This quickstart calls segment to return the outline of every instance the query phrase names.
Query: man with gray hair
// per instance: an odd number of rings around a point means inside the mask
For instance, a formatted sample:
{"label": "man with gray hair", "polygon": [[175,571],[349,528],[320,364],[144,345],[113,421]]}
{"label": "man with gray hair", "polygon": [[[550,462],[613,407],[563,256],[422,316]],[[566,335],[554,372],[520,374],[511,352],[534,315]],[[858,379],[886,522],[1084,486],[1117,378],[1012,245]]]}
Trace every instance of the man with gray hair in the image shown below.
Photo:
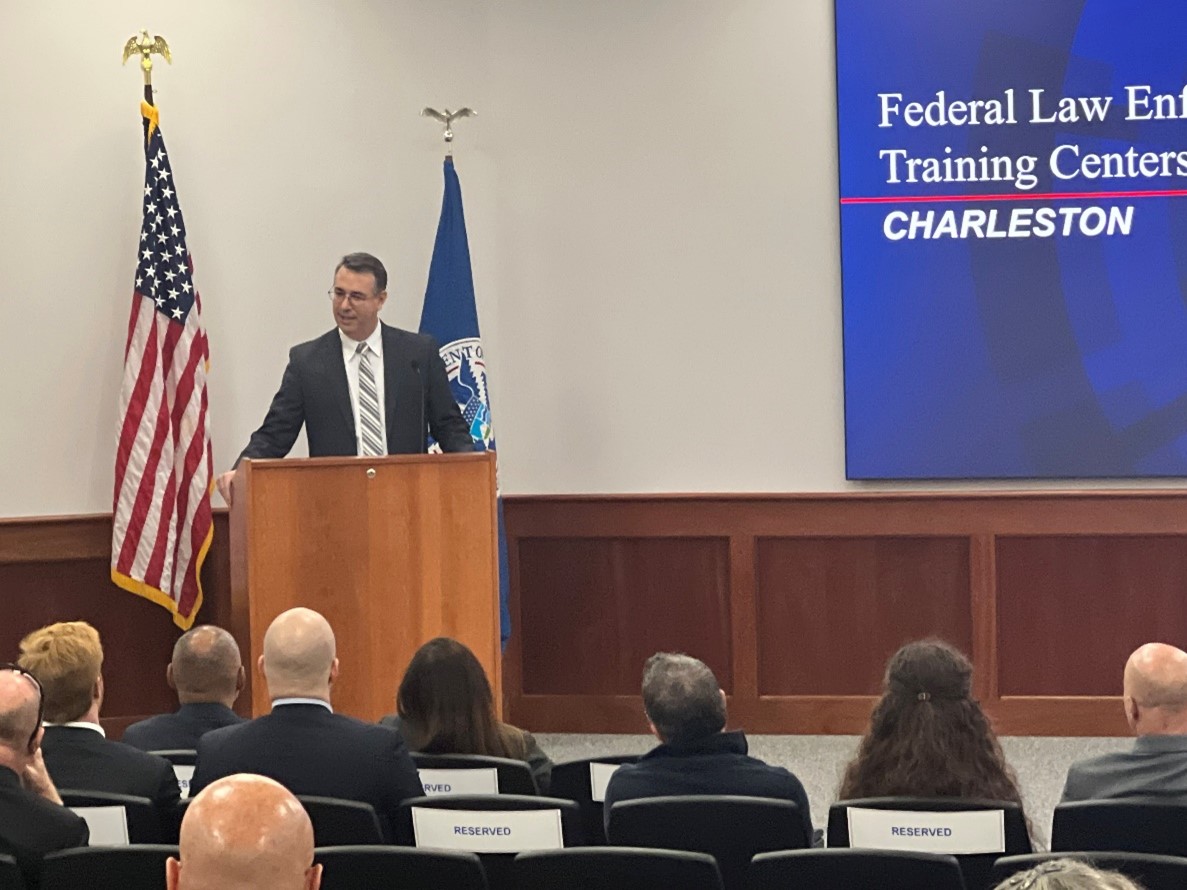
{"label": "man with gray hair", "polygon": [[46,770],[40,747],[44,732],[41,723],[41,689],[32,676],[10,666],[0,667],[0,852],[14,856],[25,874],[27,881],[36,881],[42,857],[47,853],[88,844],[89,833],[86,822],[64,806]]}
{"label": "man with gray hair", "polygon": [[1128,723],[1136,738],[1132,750],[1106,754],[1073,764],[1068,772],[1062,801],[1109,799],[1136,796],[1150,796],[1180,800],[1187,799],[1187,652],[1167,644],[1149,643],[1138,648],[1128,659],[1123,673],[1123,705]]}
{"label": "man with gray hair", "polygon": [[131,725],[125,731],[121,741],[145,751],[195,749],[201,736],[211,730],[245,721],[231,709],[246,682],[238,645],[230,633],[214,625],[202,625],[186,632],[175,643],[170,664],[166,667],[166,682],[177,692],[180,708],[174,713],[157,715]]}
{"label": "man with gray hair", "polygon": [[726,699],[713,672],[702,661],[683,654],[657,653],[645,664],[642,687],[643,706],[651,729],[661,743],[635,764],[624,765],[615,771],[606,789],[604,805],[607,823],[613,803],[641,798],[675,795],[739,795],[783,799],[795,803],[801,812],[807,840],[813,837],[809,801],[801,782],[786,769],[768,765],[748,755],[748,746],[743,731],[724,732],[727,719]]}
{"label": "man with gray hair", "polygon": [[267,629],[258,666],[265,679],[272,704],[271,713],[242,724],[207,732],[199,741],[191,791],[194,795],[218,779],[236,773],[254,773],[276,780],[297,795],[325,796],[371,804],[389,832],[401,801],[424,794],[417,770],[399,733],[389,727],[373,725],[332,712],[331,689],[340,672],[333,631],[324,617],[311,609],[295,608],[280,614]]}

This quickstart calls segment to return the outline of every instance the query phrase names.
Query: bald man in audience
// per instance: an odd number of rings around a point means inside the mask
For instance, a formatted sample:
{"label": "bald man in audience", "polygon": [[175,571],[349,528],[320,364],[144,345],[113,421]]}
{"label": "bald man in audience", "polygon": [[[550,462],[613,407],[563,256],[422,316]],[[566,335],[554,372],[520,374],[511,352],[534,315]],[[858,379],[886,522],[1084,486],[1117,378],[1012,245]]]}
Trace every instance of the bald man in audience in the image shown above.
{"label": "bald man in audience", "polygon": [[1166,644],[1150,642],[1136,650],[1127,661],[1123,676],[1123,703],[1127,720],[1136,738],[1132,750],[1106,754],[1073,764],[1068,773],[1062,801],[1111,799],[1139,796],[1187,801],[1187,652]]}
{"label": "bald man in audience", "polygon": [[255,773],[275,779],[295,794],[333,797],[372,804],[389,837],[400,802],[424,794],[417,771],[403,740],[395,730],[333,713],[330,693],[340,671],[333,631],[324,617],[311,609],[297,608],[280,614],[267,629],[258,668],[264,677],[272,703],[271,713],[245,723],[208,732],[198,743],[196,768],[190,791],[195,794],[219,778],[236,773]]}
{"label": "bald man in audience", "polygon": [[0,852],[14,856],[25,874],[27,882],[35,882],[42,857],[47,853],[88,844],[89,834],[86,822],[64,806],[45,767],[40,748],[44,731],[39,721],[41,692],[32,677],[10,668],[0,669]]}
{"label": "bald man in audience", "polygon": [[193,800],[184,815],[180,835],[180,860],[170,857],[166,865],[167,890],[318,890],[322,866],[313,864],[314,849],[313,830],[308,814],[294,796],[279,783],[259,775],[237,774],[215,781]]}
{"label": "bald man in audience", "polygon": [[245,684],[245,674],[238,645],[229,632],[214,625],[203,625],[186,632],[175,643],[170,664],[166,668],[166,683],[177,692],[180,708],[174,713],[154,716],[129,726],[122,737],[123,742],[145,751],[195,749],[200,737],[211,730],[245,721],[231,709]]}

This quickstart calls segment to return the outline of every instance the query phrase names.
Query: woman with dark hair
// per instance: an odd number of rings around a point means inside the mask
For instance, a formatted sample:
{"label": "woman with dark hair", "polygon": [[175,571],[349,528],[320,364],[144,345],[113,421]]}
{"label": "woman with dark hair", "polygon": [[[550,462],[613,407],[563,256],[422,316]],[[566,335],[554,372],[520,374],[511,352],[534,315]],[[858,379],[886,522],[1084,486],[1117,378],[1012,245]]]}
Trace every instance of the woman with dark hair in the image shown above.
{"label": "woman with dark hair", "polygon": [[972,697],[972,667],[966,656],[950,645],[938,640],[927,640],[904,645],[888,662],[883,695],[874,708],[870,724],[857,753],[846,769],[840,790],[840,799],[893,796],[979,798],[1022,803],[1015,775],[1005,761],[1000,744],[979,704]]}
{"label": "woman with dark hair", "polygon": [[547,794],[553,764],[529,733],[495,719],[491,686],[481,664],[470,649],[455,639],[440,637],[425,643],[414,655],[401,682],[397,695],[397,714],[383,717],[380,723],[397,728],[411,751],[429,754],[464,754],[494,756],[527,762],[541,794]]}

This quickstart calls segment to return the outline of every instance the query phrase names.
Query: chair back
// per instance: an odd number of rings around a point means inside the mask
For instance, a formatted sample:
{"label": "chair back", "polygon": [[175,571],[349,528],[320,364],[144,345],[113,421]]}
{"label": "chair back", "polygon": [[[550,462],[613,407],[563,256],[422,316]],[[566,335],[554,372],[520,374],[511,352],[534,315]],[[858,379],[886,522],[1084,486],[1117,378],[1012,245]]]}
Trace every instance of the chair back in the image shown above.
{"label": "chair back", "polygon": [[1054,859],[1071,858],[1087,861],[1097,868],[1119,872],[1139,883],[1146,890],[1181,890],[1187,886],[1187,859],[1181,857],[1151,854],[1112,852],[1055,852],[1003,857],[996,861],[993,871],[993,880],[999,884],[1013,875]]}
{"label": "chair back", "polygon": [[499,794],[495,795],[455,795],[414,798],[401,804],[396,821],[395,832],[397,844],[470,851],[479,854],[492,890],[517,887],[511,869],[514,854],[534,850],[580,845],[582,841],[578,807],[571,801],[539,796]]}
{"label": "chair back", "polygon": [[637,762],[641,755],[611,755],[556,764],[552,769],[549,794],[555,797],[576,801],[580,810],[582,826],[587,844],[602,845],[606,844],[604,822],[604,797],[606,784],[615,769],[622,764]]}
{"label": "chair back", "polygon": [[[1013,802],[954,798],[883,797],[841,801],[830,806],[827,835],[829,848],[857,846],[955,855],[960,865],[968,890],[991,887],[990,879],[994,861],[1003,854],[1023,854],[1032,852],[1028,828],[1020,806]],[[851,823],[850,808],[862,811],[884,811],[881,824],[863,817]],[[992,844],[985,841],[990,822],[999,834]],[[851,824],[861,826],[861,835],[851,844]],[[961,848],[976,849],[977,853],[961,853]]]}
{"label": "chair back", "polygon": [[44,858],[41,873],[41,890],[77,890],[84,887],[105,888],[119,888],[123,890],[165,890],[165,861],[169,856],[178,857],[178,847],[168,845],[134,845],[122,847],[87,847],[65,850],[49,854]]}
{"label": "chair back", "polygon": [[357,890],[364,887],[370,890],[420,890],[431,887],[449,888],[453,890],[487,890],[488,886],[481,861],[474,853],[416,849],[407,847],[355,846],[317,847],[314,860],[324,866],[320,890]]}
{"label": "chair back", "polygon": [[526,852],[516,855],[512,868],[516,886],[530,890],[568,890],[579,887],[583,890],[653,890],[657,888],[679,888],[683,890],[722,890],[722,881],[716,861],[707,854],[682,851],[603,846],[547,851]]}
{"label": "chair back", "polygon": [[419,771],[426,796],[453,794],[494,794],[538,795],[538,789],[528,764],[519,760],[479,755],[446,755],[413,753],[412,757]]}
{"label": "chair back", "polygon": [[87,821],[90,832],[90,845],[95,846],[121,846],[129,844],[158,844],[167,839],[166,814],[160,813],[149,798],[120,794],[72,789],[60,789],[59,794],[64,804]]}
{"label": "chair back", "polygon": [[759,854],[752,861],[749,872],[749,890],[783,890],[787,888],[812,888],[816,890],[850,890],[861,887],[876,887],[880,890],[966,890],[961,868],[954,856],[940,854],[839,848],[786,851]]}
{"label": "chair back", "polygon": [[169,749],[152,751],[148,753],[167,759],[171,764],[181,792],[181,799],[188,799],[190,791],[190,784],[196,767],[196,750],[190,749]]}
{"label": "chair back", "polygon": [[382,844],[386,842],[375,810],[370,804],[354,801],[326,797],[298,795],[298,799],[306,810],[312,823],[316,846],[363,845]]}
{"label": "chair back", "polygon": [[1187,856],[1187,805],[1159,800],[1134,798],[1126,799],[1061,803],[1055,808],[1051,842],[1051,851],[1118,851]]}
{"label": "chair back", "polygon": [[611,807],[607,834],[610,845],[655,848],[705,853],[716,858],[726,890],[744,887],[749,862],[756,854],[770,851],[803,848],[809,845],[799,808],[790,801],[744,796],[699,795],[648,798],[618,802]]}
{"label": "chair back", "polygon": [[0,854],[0,890],[26,890],[26,886],[21,869],[13,856],[5,854]]}

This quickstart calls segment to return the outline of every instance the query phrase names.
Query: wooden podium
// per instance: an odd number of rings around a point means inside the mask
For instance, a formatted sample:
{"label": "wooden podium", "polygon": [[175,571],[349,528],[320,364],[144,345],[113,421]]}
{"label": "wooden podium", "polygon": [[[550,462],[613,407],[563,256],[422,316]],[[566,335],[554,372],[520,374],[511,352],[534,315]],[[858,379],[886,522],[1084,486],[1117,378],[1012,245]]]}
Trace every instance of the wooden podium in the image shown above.
{"label": "wooden podium", "polygon": [[252,715],[267,713],[271,707],[266,687],[256,668],[267,626],[281,611],[303,605],[326,615],[336,635],[340,673],[332,691],[334,710],[369,722],[395,710],[396,690],[411,656],[421,644],[436,636],[454,637],[472,648],[491,680],[496,708],[502,710],[494,454],[469,454],[323,458],[243,461],[235,478],[231,517],[232,631],[244,653]]}

